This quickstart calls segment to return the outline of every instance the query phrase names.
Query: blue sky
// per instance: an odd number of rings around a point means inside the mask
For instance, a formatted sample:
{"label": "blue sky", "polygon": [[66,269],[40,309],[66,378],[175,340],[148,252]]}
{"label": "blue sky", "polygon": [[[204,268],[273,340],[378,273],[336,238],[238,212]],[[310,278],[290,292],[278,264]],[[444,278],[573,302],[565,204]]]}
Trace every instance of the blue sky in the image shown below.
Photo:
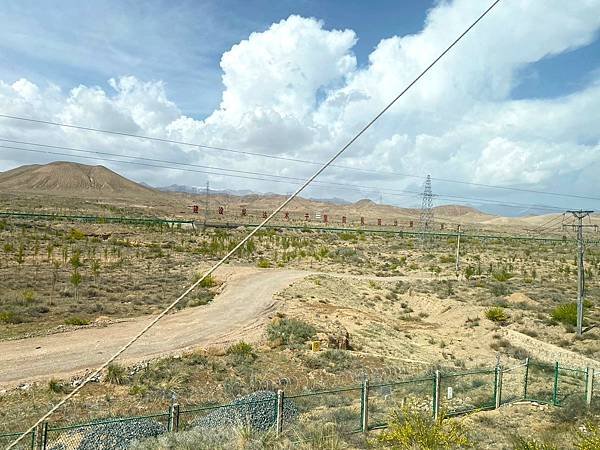
{"label": "blue sky", "polygon": [[[487,6],[479,0],[429,1],[149,1],[45,2],[23,0],[5,3],[0,11],[0,111],[56,120],[304,159],[323,160],[341,145]],[[504,186],[596,196],[588,177],[600,169],[600,132],[594,117],[600,116],[600,0],[573,3],[556,0],[505,0],[425,79],[344,156],[343,164],[386,171]],[[118,151],[191,163],[265,171],[284,176],[307,177],[313,167],[208,153],[175,146],[163,147],[58,130],[38,129],[38,142]],[[527,195],[439,182],[436,187],[445,194],[519,203],[573,206],[569,199],[540,195]],[[324,175],[330,182],[351,179],[383,189],[420,190],[420,179],[331,170]],[[162,173],[106,162],[129,177],[160,186],[174,181],[202,186],[204,177],[168,171]],[[213,175],[211,182],[220,187],[289,192],[270,183],[238,181]],[[50,159],[15,151],[0,154],[0,169]],[[6,121],[0,123],[0,137],[32,137],[30,132]],[[352,194],[313,187],[314,196],[380,197],[371,190]],[[388,203],[418,202],[418,198],[389,198]]]}
{"label": "blue sky", "polygon": [[[24,77],[39,83],[55,83],[67,90],[79,84],[106,86],[108,78],[124,74],[133,74],[143,79],[165,80],[167,93],[185,113],[201,120],[218,106],[222,89],[219,61],[223,53],[253,32],[264,31],[272,24],[295,14],[320,19],[327,28],[354,30],[359,38],[353,49],[360,66],[368,64],[368,56],[381,39],[396,35],[412,34],[422,29],[427,12],[436,2],[420,0],[402,1],[385,0],[370,2],[356,0],[348,1],[287,0],[273,1],[106,1],[98,2],[62,1],[59,9],[54,2],[22,1],[5,3],[0,11],[0,78],[9,81]],[[600,68],[600,38],[591,44],[572,51],[547,58],[523,68],[521,78],[513,93],[513,98],[547,97],[558,96],[574,91],[590,81],[590,73]]]}

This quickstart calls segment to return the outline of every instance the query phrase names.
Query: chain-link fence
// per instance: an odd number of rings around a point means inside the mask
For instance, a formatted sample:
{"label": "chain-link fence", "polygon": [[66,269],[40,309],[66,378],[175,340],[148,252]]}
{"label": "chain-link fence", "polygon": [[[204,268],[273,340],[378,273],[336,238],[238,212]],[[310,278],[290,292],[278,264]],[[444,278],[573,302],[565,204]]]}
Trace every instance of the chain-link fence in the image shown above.
{"label": "chain-link fence", "polygon": [[[385,427],[391,414],[405,406],[429,412],[436,417],[463,414],[473,411],[494,408],[507,403],[523,400],[562,405],[573,400],[592,403],[594,383],[600,383],[600,371],[540,363],[528,359],[522,364],[508,368],[496,367],[445,373],[440,371],[422,377],[370,384],[368,379],[361,384],[341,388],[289,394],[282,391],[257,391],[225,405],[208,405],[191,407],[169,406],[168,411],[146,416],[104,419],[82,424],[70,424],[44,423],[20,442],[16,449],[57,450],[86,450],[90,449],[115,450],[125,449],[134,441],[182,430],[213,430],[223,434],[242,426],[261,431],[274,430],[280,432],[287,428],[312,423],[334,423],[339,432],[351,433]],[[0,447],[6,447],[21,435],[17,432],[0,434]]]}
{"label": "chain-link fence", "polygon": [[455,415],[477,410],[493,408],[495,405],[497,369],[482,369],[463,372],[441,374],[440,379],[440,407],[445,415]]}
{"label": "chain-link fence", "polygon": [[433,413],[433,406],[435,383],[435,376],[419,378],[388,383],[374,384],[369,386],[368,406],[369,424],[369,429],[385,427],[392,412],[406,406],[428,412]]}

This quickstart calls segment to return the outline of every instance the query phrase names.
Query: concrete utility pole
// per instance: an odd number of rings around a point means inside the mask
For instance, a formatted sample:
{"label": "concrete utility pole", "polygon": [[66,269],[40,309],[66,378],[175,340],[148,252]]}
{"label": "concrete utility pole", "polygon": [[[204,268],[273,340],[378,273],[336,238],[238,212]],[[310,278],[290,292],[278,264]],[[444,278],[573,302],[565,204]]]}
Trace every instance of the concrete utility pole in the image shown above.
{"label": "concrete utility pole", "polygon": [[583,306],[585,291],[584,253],[583,227],[594,227],[594,225],[583,225],[582,220],[593,212],[592,210],[568,210],[567,212],[572,214],[578,221],[577,225],[572,225],[572,227],[577,229],[578,259],[577,258],[578,274],[578,283],[577,306],[577,335],[581,337],[583,330]]}
{"label": "concrete utility pole", "polygon": [[459,272],[460,268],[460,247],[461,229],[461,225],[459,224],[457,228],[457,236],[456,257],[456,262],[455,269],[457,273]]}
{"label": "concrete utility pole", "polygon": [[209,208],[209,182],[207,179],[206,186],[206,190],[205,205],[204,224],[204,229],[206,229],[207,224],[208,220]]}

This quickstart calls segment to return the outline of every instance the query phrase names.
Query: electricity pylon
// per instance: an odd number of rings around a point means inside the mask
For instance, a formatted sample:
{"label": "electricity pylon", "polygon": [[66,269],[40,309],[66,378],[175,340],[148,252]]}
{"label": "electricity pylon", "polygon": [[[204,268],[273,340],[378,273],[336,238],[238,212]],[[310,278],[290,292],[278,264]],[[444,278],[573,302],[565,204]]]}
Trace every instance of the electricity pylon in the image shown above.
{"label": "electricity pylon", "polygon": [[433,207],[433,195],[432,193],[431,178],[428,174],[424,183],[424,188],[422,198],[422,204],[420,216],[420,237],[422,246],[426,246],[430,238],[429,234],[433,229],[434,218]]}

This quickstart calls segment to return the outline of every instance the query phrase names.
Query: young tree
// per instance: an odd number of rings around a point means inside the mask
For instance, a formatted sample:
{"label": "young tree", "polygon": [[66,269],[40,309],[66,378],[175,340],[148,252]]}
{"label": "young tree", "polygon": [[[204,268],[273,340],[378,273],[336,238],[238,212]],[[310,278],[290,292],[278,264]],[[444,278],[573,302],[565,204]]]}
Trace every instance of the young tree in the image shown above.
{"label": "young tree", "polygon": [[101,267],[100,263],[98,259],[93,259],[91,265],[91,270],[94,277],[94,279],[96,286],[98,285],[98,281],[101,268]]}
{"label": "young tree", "polygon": [[74,286],[75,294],[75,299],[78,300],[78,288],[82,281],[82,279],[81,275],[78,271],[77,269],[74,269],[71,274],[70,279],[71,284]]}

